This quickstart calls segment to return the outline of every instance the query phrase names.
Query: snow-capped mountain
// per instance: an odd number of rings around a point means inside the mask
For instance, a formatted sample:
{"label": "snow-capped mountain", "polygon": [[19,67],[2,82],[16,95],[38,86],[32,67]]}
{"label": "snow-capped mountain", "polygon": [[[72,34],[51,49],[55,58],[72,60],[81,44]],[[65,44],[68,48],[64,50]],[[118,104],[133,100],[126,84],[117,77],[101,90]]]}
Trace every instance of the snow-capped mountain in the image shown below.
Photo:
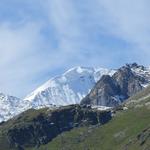
{"label": "snow-capped mountain", "polygon": [[[83,98],[88,95],[91,90],[95,85],[101,78],[104,75],[110,75],[111,77],[115,75],[118,71],[119,70],[112,70],[100,68],[77,67],[76,67],[69,70],[63,74],[54,78],[51,79],[34,91],[30,94],[24,99],[22,100],[18,98],[0,93],[0,122],[5,121],[21,113],[22,112],[31,108],[35,108],[36,109],[44,107],[49,107],[60,106],[65,105],[76,104],[80,103]],[[130,64],[126,65],[132,70],[132,73],[136,75],[136,78],[138,75],[138,78],[140,85],[144,88],[150,85],[150,68],[147,68],[143,66],[138,65],[134,63],[135,64]],[[120,78],[120,73],[116,76]],[[120,99],[116,98],[116,101],[120,101],[118,100]],[[116,97],[119,97],[118,96],[117,94]]]}
{"label": "snow-capped mountain", "polygon": [[6,95],[2,93],[0,93],[0,122],[5,121],[13,117],[26,110],[30,108],[31,108],[31,106],[29,102],[28,101],[24,101],[18,98],[12,96]]}
{"label": "snow-capped mountain", "polygon": [[43,85],[34,91],[23,100],[30,101],[33,107],[33,108],[37,108],[54,105],[58,106],[62,105],[77,104],[89,93],[91,89],[95,84],[102,76],[103,75],[107,75],[105,74],[112,76],[115,72],[115,70],[111,70],[102,68],[96,68],[80,67],[76,67],[69,70],[63,74],[57,77],[51,79]]}
{"label": "snow-capped mountain", "polygon": [[54,107],[54,105],[59,106],[80,103],[81,99],[85,96],[87,95],[90,90],[101,77],[102,75],[106,74],[113,75],[115,72],[115,70],[112,70],[100,68],[92,68],[80,67],[76,67],[69,70],[63,74],[57,77],[51,79],[43,85],[29,95],[23,100],[16,97],[7,95],[2,93],[0,93],[0,122],[5,121],[6,121],[23,112],[31,108],[35,108],[36,109],[44,107]]}

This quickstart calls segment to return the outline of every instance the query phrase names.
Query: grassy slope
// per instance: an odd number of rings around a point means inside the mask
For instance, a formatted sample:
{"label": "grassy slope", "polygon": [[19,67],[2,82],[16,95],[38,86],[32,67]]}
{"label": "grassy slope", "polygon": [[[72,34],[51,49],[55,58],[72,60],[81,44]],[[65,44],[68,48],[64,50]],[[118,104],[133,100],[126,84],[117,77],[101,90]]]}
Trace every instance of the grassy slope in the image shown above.
{"label": "grassy slope", "polygon": [[[150,110],[146,107],[141,107],[143,108],[138,108],[126,111],[119,112],[116,117],[115,117],[107,124],[103,126],[94,128],[83,128],[75,129],[69,132],[64,133],[56,138],[51,142],[46,145],[40,147],[39,150],[124,150],[126,144],[130,143],[130,141],[134,141],[139,133],[140,133],[146,128],[150,127]],[[146,147],[149,143],[149,142],[146,143],[142,146],[138,146],[138,142],[134,142],[129,145],[128,149],[131,150],[135,150],[133,149],[139,150],[143,150],[144,146]],[[150,149],[145,149],[148,150]]]}

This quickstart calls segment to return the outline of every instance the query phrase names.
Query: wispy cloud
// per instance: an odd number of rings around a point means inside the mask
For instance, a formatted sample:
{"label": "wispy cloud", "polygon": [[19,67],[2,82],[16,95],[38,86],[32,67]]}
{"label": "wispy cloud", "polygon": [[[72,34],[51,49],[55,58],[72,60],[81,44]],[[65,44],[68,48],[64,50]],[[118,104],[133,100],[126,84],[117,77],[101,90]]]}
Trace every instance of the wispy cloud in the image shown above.
{"label": "wispy cloud", "polygon": [[150,2],[146,0],[140,1],[142,0],[136,0],[128,1],[130,0],[123,1],[117,0],[114,2],[107,0],[102,0],[98,3],[104,7],[105,17],[109,20],[109,24],[105,24],[105,28],[106,27],[108,32],[133,44],[136,48],[136,52],[140,54],[146,54],[146,53],[150,54],[149,48],[150,44],[150,38],[149,40],[150,32],[150,22],[149,18],[150,10],[149,11]]}

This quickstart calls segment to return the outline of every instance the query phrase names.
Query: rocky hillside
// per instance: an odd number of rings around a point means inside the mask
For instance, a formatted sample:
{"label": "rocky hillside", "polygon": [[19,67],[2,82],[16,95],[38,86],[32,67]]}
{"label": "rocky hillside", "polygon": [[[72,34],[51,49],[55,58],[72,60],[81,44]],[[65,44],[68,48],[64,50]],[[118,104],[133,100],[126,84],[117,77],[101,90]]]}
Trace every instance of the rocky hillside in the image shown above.
{"label": "rocky hillside", "polygon": [[144,107],[140,108],[136,108],[135,110],[128,110],[120,112],[117,113],[115,117],[110,122],[105,125],[100,127],[98,126],[76,128],[70,131],[64,133],[60,135],[47,144],[40,147],[39,146],[39,150],[46,150],[44,149],[53,150],[57,150],[61,149],[68,150],[77,150],[75,149],[82,150],[86,149],[93,150],[150,150],[150,129],[149,131],[150,123],[150,109],[148,109]]}
{"label": "rocky hillside", "polygon": [[51,140],[60,134],[65,131],[71,130],[72,128],[100,124],[98,125],[102,125],[108,122],[111,118],[111,112],[109,111],[98,111],[98,110],[85,107],[82,107],[78,105],[74,105],[70,106],[62,107],[58,109],[51,110],[47,108],[38,110],[29,110],[21,114],[15,118],[8,121],[9,122],[1,123],[0,128],[0,148],[4,150],[16,149],[17,150],[25,150],[29,148],[33,148],[36,149],[42,145],[49,143]]}
{"label": "rocky hillside", "polygon": [[[145,99],[150,90],[149,86],[148,88],[141,92],[136,95],[123,104],[118,110],[113,111],[113,116],[114,116],[111,121],[110,121],[106,124],[102,126],[94,126],[86,127],[74,128],[73,130],[69,131],[66,132],[58,136],[50,142],[48,144],[40,146],[38,150],[57,150],[61,149],[66,150],[77,150],[75,149],[82,150],[136,150],[150,150],[150,96]],[[132,105],[132,107],[128,107],[126,106],[130,106],[131,102],[133,103],[133,100],[136,101],[136,105]]]}
{"label": "rocky hillside", "polygon": [[117,70],[117,72],[112,76],[107,75],[103,75],[101,79],[99,80],[91,91],[81,102],[81,104],[99,105],[103,106],[107,106],[112,107],[117,106],[123,102],[125,100],[134,95],[149,85],[150,81],[149,79],[150,79],[149,73],[144,66],[140,66],[136,64],[130,64],[132,65],[128,65],[124,66]]}

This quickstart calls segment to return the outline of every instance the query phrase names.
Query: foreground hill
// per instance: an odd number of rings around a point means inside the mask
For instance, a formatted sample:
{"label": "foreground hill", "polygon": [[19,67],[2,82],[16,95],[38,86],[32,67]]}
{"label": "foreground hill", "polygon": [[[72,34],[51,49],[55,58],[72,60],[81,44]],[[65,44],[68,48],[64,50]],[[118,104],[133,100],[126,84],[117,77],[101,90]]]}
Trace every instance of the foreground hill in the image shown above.
{"label": "foreground hill", "polygon": [[106,124],[102,126],[95,126],[75,128],[72,130],[61,134],[47,144],[39,147],[39,150],[78,150],[132,150],[150,150],[150,87],[146,88],[146,89],[132,97],[125,103],[117,109],[113,110],[113,119]]}
{"label": "foreground hill", "polygon": [[101,111],[87,107],[82,107],[78,105],[70,105],[72,106],[68,106],[55,109],[51,110],[48,108],[41,109],[39,110],[35,110],[31,109],[8,121],[0,125],[0,149],[5,150],[25,150],[29,148],[38,149],[40,146],[48,143],[54,138],[60,134],[65,131],[68,131],[76,127],[95,125],[99,124],[101,125],[107,123],[111,118],[111,112],[109,111]]}
{"label": "foreground hill", "polygon": [[46,145],[41,146],[38,150],[47,150],[45,149],[52,150],[150,150],[150,109],[146,108],[147,107],[143,107],[141,108],[137,108],[133,110],[124,111],[120,112],[108,123],[102,126],[77,128],[70,131],[62,134],[55,138],[53,141]]}

